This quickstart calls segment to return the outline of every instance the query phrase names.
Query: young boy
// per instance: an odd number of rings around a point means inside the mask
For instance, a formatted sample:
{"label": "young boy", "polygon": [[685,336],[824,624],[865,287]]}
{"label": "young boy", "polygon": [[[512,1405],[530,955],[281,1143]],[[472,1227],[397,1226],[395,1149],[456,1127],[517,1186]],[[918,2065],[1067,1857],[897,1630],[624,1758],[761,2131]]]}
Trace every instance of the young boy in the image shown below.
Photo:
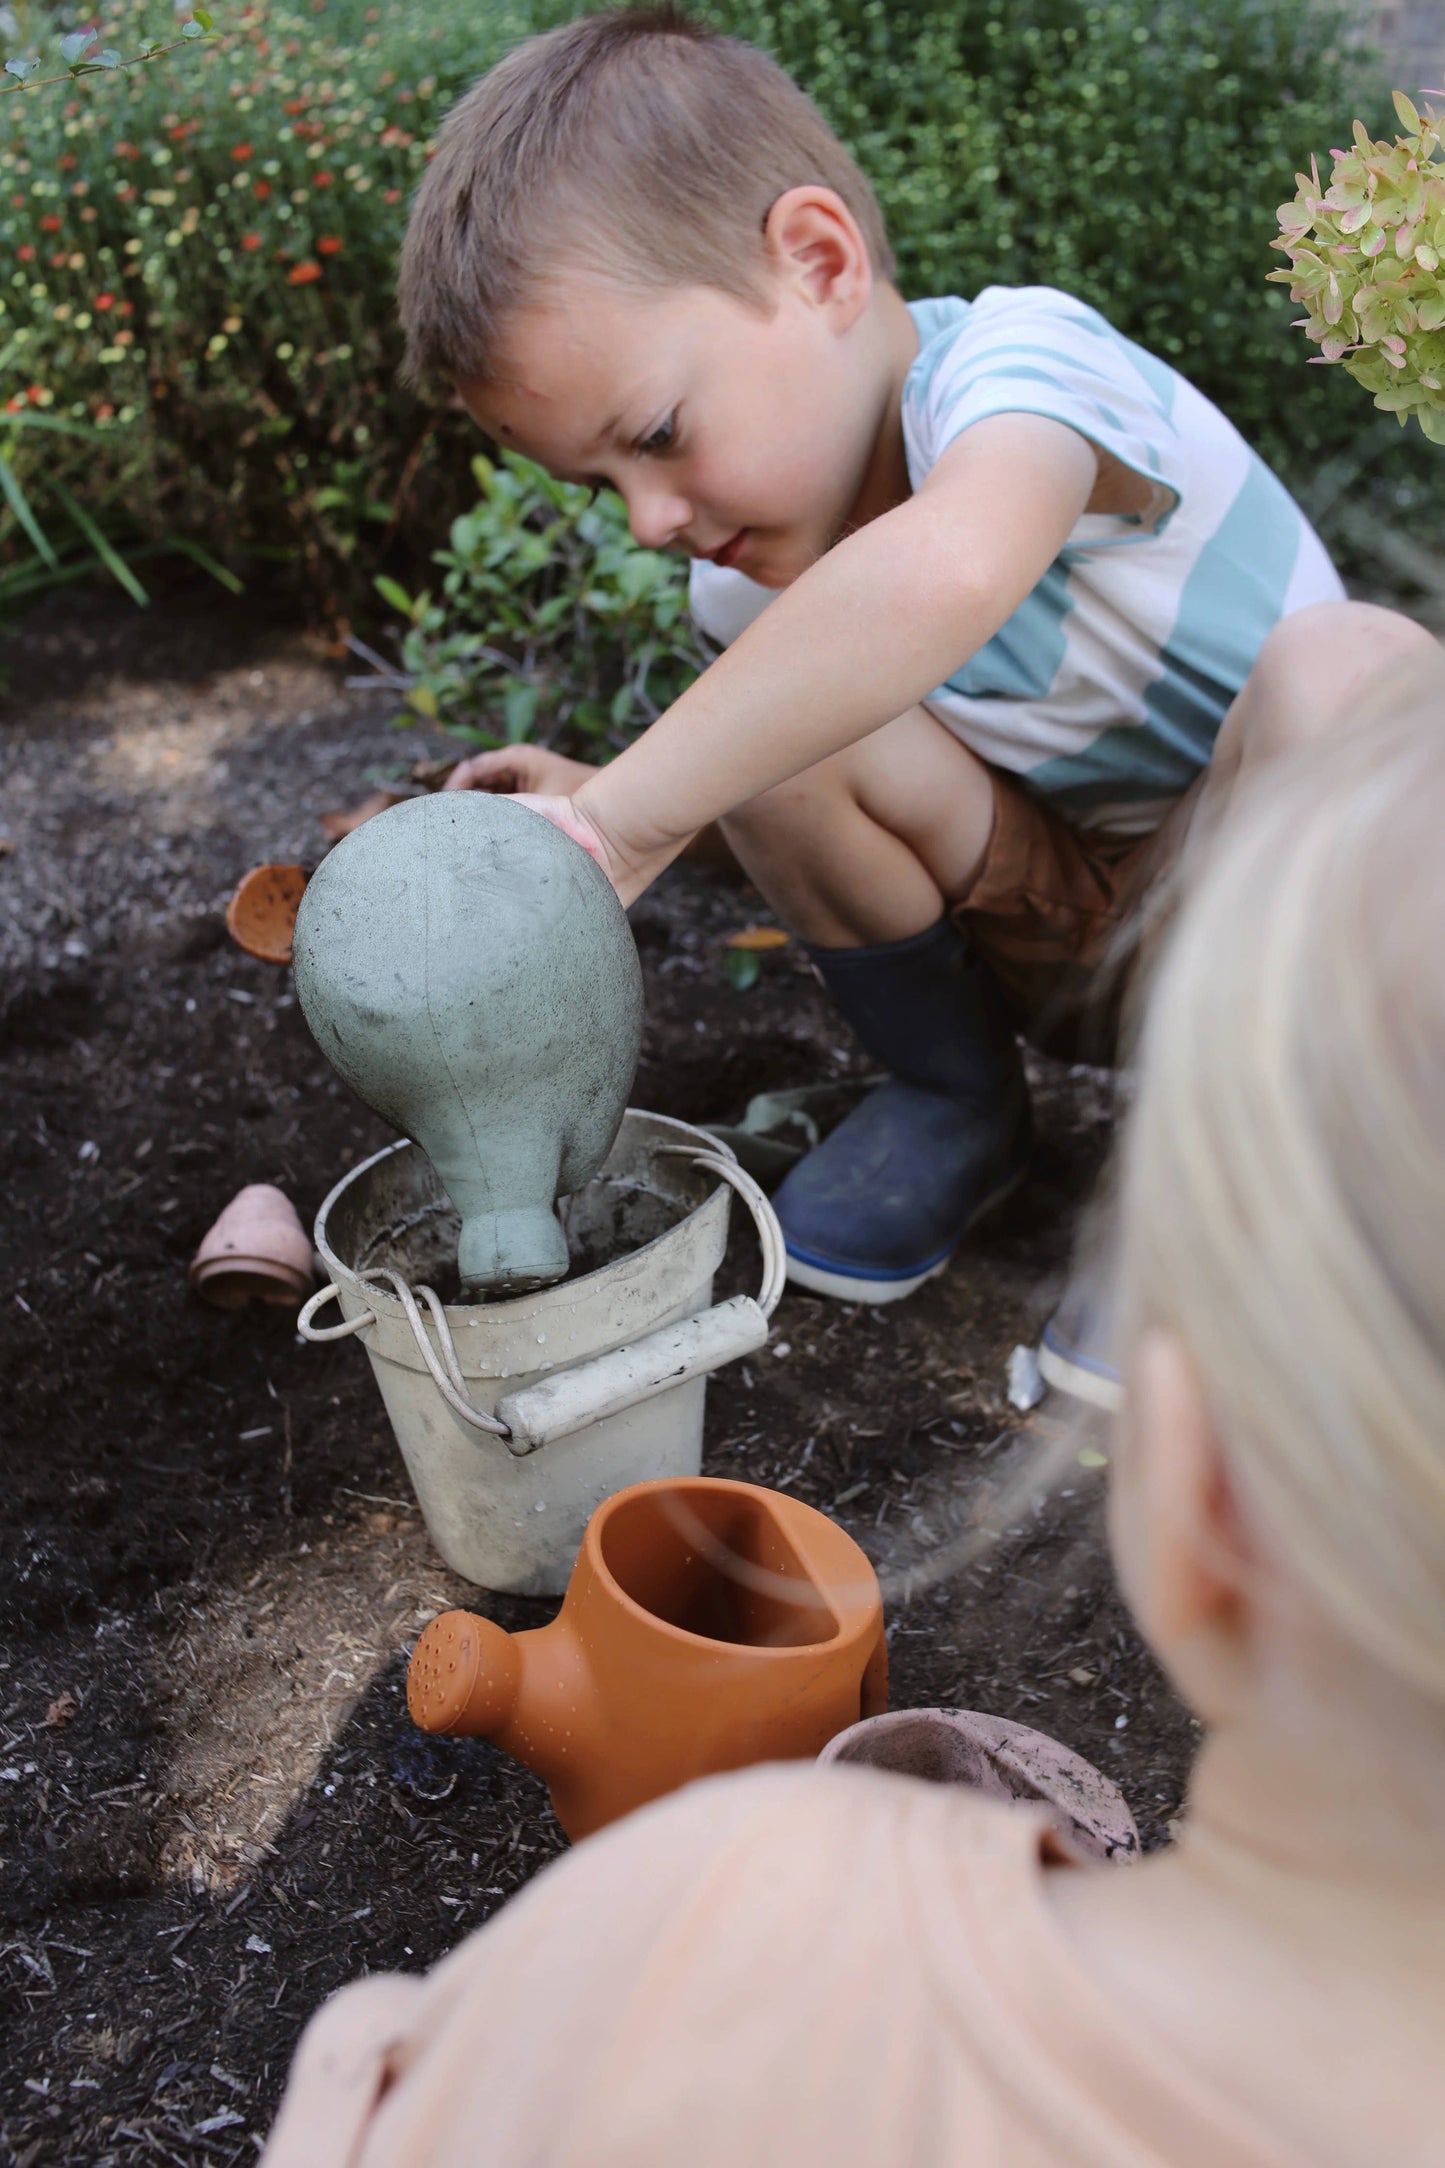
{"label": "young boy", "polygon": [[[633,746],[600,772],[527,747],[462,762],[453,785],[518,789],[595,855],[628,903],[714,818],[752,879],[795,932],[863,1046],[891,1075],[786,1178],[775,1198],[795,1282],[857,1302],[898,1300],[943,1267],[974,1221],[1021,1178],[1029,1148],[1029,1111],[1016,1033],[1076,1047],[1103,961],[1203,807],[1217,814],[1238,771],[1322,724],[1394,649],[1426,637],[1388,613],[1348,604],[1320,542],[1283,488],[1201,393],[1070,295],[1039,286],[904,303],[872,191],[807,99],[765,55],[667,10],[590,16],[524,44],[459,102],[417,197],[399,289],[413,378],[450,382],[486,433],[561,476],[615,487],[639,543],[690,554],[694,613],[726,651]],[[1094,1325],[1056,1319],[1049,1342],[1055,1378],[1109,1390]]]}

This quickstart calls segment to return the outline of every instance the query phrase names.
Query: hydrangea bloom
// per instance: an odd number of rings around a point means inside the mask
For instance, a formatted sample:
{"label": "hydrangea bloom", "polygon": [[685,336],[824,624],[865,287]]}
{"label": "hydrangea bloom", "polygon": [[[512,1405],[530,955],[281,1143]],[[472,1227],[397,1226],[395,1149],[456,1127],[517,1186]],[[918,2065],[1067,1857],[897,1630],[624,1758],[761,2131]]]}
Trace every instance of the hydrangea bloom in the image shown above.
{"label": "hydrangea bloom", "polygon": [[1395,109],[1406,132],[1392,144],[1373,141],[1357,120],[1350,152],[1335,151],[1329,186],[1322,189],[1315,159],[1309,175],[1297,175],[1298,196],[1278,210],[1280,234],[1271,245],[1285,252],[1290,264],[1268,274],[1309,311],[1301,321],[1324,362],[1338,362],[1374,396],[1375,407],[1398,414],[1402,427],[1411,412],[1431,441],[1445,444],[1445,161],[1439,157],[1444,121],[1434,113],[1423,119],[1408,97],[1395,93]]}

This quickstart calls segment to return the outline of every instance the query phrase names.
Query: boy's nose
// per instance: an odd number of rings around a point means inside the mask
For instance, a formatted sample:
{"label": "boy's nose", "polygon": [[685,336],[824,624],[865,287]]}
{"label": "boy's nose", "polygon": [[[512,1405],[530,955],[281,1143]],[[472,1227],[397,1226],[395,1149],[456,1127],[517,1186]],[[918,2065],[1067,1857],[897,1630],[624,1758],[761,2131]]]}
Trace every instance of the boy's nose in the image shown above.
{"label": "boy's nose", "polygon": [[634,487],[625,496],[629,527],[635,541],[643,548],[666,549],[687,530],[692,518],[692,505],[673,490],[640,490]]}

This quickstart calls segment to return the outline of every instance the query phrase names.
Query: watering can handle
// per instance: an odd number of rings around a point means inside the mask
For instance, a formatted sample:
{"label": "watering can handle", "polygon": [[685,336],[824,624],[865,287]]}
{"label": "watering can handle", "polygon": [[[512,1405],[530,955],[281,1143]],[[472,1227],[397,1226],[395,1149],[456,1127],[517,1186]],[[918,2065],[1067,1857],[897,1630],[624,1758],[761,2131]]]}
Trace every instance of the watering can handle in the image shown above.
{"label": "watering can handle", "polygon": [[[495,1417],[471,1404],[441,1300],[429,1286],[410,1287],[400,1275],[384,1268],[356,1275],[363,1282],[389,1285],[404,1309],[421,1357],[444,1400],[469,1426],[501,1438],[517,1458],[756,1349],[767,1341],[770,1318],[785,1285],[786,1263],[783,1233],[768,1199],[755,1180],[724,1150],[700,1152],[684,1146],[660,1148],[670,1156],[686,1156],[698,1169],[718,1175],[741,1195],[753,1214],[763,1253],[763,1280],[757,1300],[743,1295],[659,1330],[635,1343],[564,1370],[502,1399]],[[316,1327],[313,1315],[340,1291],[333,1283],[310,1298],[297,1319],[298,1329],[307,1340],[330,1341],[359,1331],[376,1321],[369,1309],[333,1328]],[[436,1335],[434,1348],[415,1297],[426,1300]]]}

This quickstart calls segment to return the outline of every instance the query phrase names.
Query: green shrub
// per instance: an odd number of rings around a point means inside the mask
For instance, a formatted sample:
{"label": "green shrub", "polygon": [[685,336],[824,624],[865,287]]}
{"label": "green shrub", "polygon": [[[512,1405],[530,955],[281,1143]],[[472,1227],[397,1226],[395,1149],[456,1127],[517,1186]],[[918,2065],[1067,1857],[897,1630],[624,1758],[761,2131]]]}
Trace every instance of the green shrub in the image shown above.
{"label": "green shrub", "polygon": [[[354,553],[373,561],[388,529],[434,498],[434,469],[464,474],[461,423],[430,414],[395,384],[394,263],[430,133],[468,80],[529,26],[523,11],[441,0],[422,17],[356,0],[250,0],[240,13],[217,12],[223,39],[202,53],[45,92],[30,90],[0,98],[0,340],[10,400],[87,432],[82,438],[30,431],[11,450],[22,487],[54,475],[117,537],[178,533],[228,561],[269,554],[293,560],[320,601],[336,604]],[[117,0],[99,24],[103,41],[125,52],[175,29],[176,13],[161,0]],[[13,558],[31,545],[12,513],[0,523],[0,550]]]}
{"label": "green shrub", "polygon": [[[395,384],[394,262],[429,136],[461,88],[523,33],[576,12],[565,0],[433,0],[423,14],[358,0],[248,0],[239,15],[219,9],[220,44],[184,60],[0,99],[0,355],[5,356],[13,474],[21,484],[63,489],[115,541],[178,536],[237,566],[258,555],[286,559],[312,597],[335,611],[367,593],[389,546],[424,553],[463,504],[474,437],[458,415],[428,411]],[[1265,283],[1274,210],[1312,147],[1344,139],[1356,111],[1372,126],[1376,107],[1328,0],[1091,0],[699,0],[712,20],[767,44],[812,92],[875,179],[897,243],[905,292],[971,292],[990,282],[1052,281],[1076,291],[1193,377],[1296,479],[1355,438],[1359,415],[1334,371],[1308,369],[1283,296]],[[97,27],[122,52],[177,27],[167,0],[114,0]],[[13,509],[0,505],[0,578],[34,549]]]}
{"label": "green shrub", "polygon": [[[457,735],[484,747],[533,739],[594,761],[606,757],[675,700],[707,659],[690,627],[686,572],[678,558],[631,544],[623,504],[614,494],[559,482],[514,453],[504,452],[499,465],[481,456],[471,463],[480,501],[452,522],[448,548],[434,554],[444,574],[438,597],[427,590],[412,598],[390,578],[377,581],[384,598],[405,615],[401,665],[412,681],[406,697],[412,715],[440,721]],[[481,714],[495,718],[495,729],[475,719]]]}
{"label": "green shrub", "polygon": [[699,13],[767,47],[809,91],[868,172],[883,204],[906,295],[971,294],[987,284],[1057,284],[1099,307],[1122,330],[1167,359],[1217,402],[1260,449],[1297,474],[1358,430],[1358,409],[1328,372],[1310,369],[1286,299],[1267,285],[1276,207],[1315,145],[1347,140],[1351,120],[1389,111],[1372,55],[1349,42],[1350,13],[1326,0],[1014,0],[700,0]]}

